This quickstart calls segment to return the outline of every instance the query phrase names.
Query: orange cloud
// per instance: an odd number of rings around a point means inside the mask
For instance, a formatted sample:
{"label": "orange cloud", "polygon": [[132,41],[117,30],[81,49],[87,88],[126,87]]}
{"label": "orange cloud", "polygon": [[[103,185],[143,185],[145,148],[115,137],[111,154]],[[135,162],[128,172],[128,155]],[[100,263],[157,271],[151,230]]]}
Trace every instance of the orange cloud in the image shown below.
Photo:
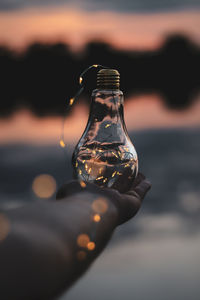
{"label": "orange cloud", "polygon": [[60,41],[67,42],[75,49],[82,47],[88,40],[95,39],[102,39],[109,40],[114,46],[127,49],[137,48],[141,49],[148,48],[155,48],[161,43],[164,36],[169,33],[176,32],[182,32],[190,36],[198,42],[200,42],[200,11],[192,11],[146,14],[137,14],[129,13],[129,14],[114,12],[87,12],[61,7],[63,8],[31,9],[27,9],[9,12],[0,12],[0,43],[5,43],[15,47],[20,48],[35,40],[48,41]]}

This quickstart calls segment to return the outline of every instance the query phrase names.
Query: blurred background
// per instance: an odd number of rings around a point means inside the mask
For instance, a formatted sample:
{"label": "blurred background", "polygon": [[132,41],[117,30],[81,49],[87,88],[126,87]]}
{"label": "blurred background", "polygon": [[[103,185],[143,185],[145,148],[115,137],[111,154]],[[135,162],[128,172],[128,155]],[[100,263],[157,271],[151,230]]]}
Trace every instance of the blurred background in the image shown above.
{"label": "blurred background", "polygon": [[[125,96],[125,119],[130,136],[138,152],[140,169],[152,182],[152,189],[146,198],[139,214],[131,221],[117,229],[110,244],[88,273],[66,294],[59,300],[92,299],[123,299],[147,300],[156,299],[169,300],[200,299],[199,281],[200,273],[200,164],[199,156],[200,144],[200,0],[116,0],[99,1],[93,0],[42,0],[0,0],[0,72],[1,76],[0,103],[0,210],[12,209],[39,199],[55,198],[56,189],[63,183],[72,178],[71,157],[74,147],[81,135],[87,122],[91,92],[95,87],[96,69],[90,71],[85,78],[85,92],[69,111],[68,108],[69,100],[77,90],[80,73],[91,64],[102,64],[119,70],[121,74],[121,88]],[[65,125],[66,152],[59,145],[62,126],[62,117],[67,114]]]}

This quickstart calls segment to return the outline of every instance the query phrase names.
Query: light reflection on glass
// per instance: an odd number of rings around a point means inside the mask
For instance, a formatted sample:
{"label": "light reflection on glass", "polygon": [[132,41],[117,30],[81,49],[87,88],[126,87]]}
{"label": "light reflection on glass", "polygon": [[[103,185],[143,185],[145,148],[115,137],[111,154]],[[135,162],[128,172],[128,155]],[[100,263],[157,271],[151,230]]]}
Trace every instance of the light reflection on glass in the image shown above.
{"label": "light reflection on glass", "polygon": [[124,121],[123,110],[123,93],[119,90],[97,90],[93,90],[92,101],[89,119],[85,130],[81,138],[74,151],[72,161],[73,164],[75,177],[86,182],[92,182],[100,186],[115,188],[121,192],[128,191],[138,172],[138,165],[137,154],[133,145],[128,135]]}

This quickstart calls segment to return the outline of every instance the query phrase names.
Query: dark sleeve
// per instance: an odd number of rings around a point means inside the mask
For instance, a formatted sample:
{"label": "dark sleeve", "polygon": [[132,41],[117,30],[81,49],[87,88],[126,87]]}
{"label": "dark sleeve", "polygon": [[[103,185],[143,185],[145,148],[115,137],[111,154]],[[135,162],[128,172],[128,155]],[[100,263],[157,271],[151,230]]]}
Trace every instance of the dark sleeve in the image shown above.
{"label": "dark sleeve", "polygon": [[109,240],[118,222],[118,211],[115,204],[109,198],[102,195],[91,192],[84,192],[53,202],[38,202],[27,206],[3,213],[0,216],[0,291],[2,299],[38,300],[53,299],[64,291],[78,278],[87,270],[90,265],[103,249]]}

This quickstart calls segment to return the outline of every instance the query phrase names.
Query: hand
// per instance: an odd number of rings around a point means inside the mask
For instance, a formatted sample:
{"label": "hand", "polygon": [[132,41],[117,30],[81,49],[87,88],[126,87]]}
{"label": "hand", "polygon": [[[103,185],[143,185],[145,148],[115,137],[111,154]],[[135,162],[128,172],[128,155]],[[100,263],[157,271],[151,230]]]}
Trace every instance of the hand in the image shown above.
{"label": "hand", "polygon": [[78,180],[74,180],[70,182],[63,185],[58,191],[56,196],[57,200],[79,193],[84,192],[89,192],[102,195],[107,197],[117,208],[118,212],[118,224],[122,224],[132,218],[138,211],[141,205],[143,199],[151,187],[151,183],[147,180],[143,174],[139,173],[132,186],[130,190],[123,194],[120,193],[116,190],[109,188],[103,188],[96,185],[92,183],[86,183],[85,181],[86,187],[81,186],[80,182]]}

